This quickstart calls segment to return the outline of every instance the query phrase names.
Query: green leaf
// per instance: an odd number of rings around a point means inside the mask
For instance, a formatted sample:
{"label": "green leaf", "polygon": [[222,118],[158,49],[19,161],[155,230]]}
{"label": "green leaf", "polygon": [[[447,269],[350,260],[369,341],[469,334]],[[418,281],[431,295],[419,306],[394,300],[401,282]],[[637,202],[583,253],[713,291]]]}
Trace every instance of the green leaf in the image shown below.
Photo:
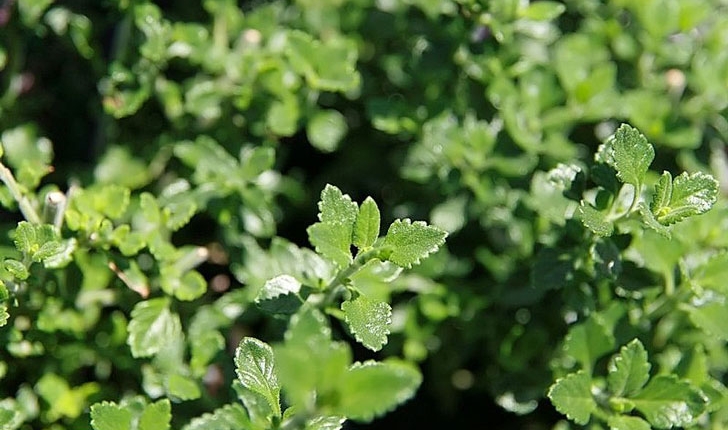
{"label": "green leaf", "polygon": [[183,430],[237,430],[251,428],[251,424],[243,406],[236,404],[230,404],[222,407],[216,410],[212,413],[205,414],[192,420],[181,429]]}
{"label": "green leaf", "polygon": [[547,395],[557,410],[579,425],[585,425],[589,420],[592,413],[597,409],[597,405],[591,393],[591,377],[584,371],[582,370],[558,379],[549,389]]}
{"label": "green leaf", "polygon": [[553,1],[539,1],[531,3],[521,12],[521,16],[528,19],[539,21],[547,21],[555,19],[565,11],[566,7],[561,3]]}
{"label": "green leaf", "polygon": [[[163,212],[165,220],[165,226],[171,231],[176,231],[188,224],[193,215],[195,214],[198,208],[194,201],[190,200],[177,200],[164,206]],[[193,197],[189,196],[190,199]]]}
{"label": "green leaf", "polygon": [[6,305],[4,303],[0,303],[0,327],[1,327],[7,324],[7,320],[8,320],[10,316],[7,311],[8,309]]}
{"label": "green leaf", "polygon": [[356,69],[357,53],[356,44],[351,40],[340,37],[328,37],[325,43],[313,39],[310,34],[297,30],[292,30],[288,34],[285,53],[294,69],[305,77],[308,84],[312,89],[327,91],[347,91],[357,88],[361,78]]}
{"label": "green leaf", "polygon": [[655,189],[650,207],[651,211],[656,214],[661,211],[661,209],[669,206],[672,194],[672,190],[673,182],[671,174],[667,171],[663,171],[662,175],[655,185]]}
{"label": "green leaf", "polygon": [[4,262],[4,266],[5,270],[18,280],[26,280],[29,276],[29,272],[27,267],[21,262],[17,260],[13,259],[6,259]]}
{"label": "green leaf", "polygon": [[92,405],[90,410],[91,420],[91,425],[94,430],[127,430],[131,429],[132,421],[132,415],[131,411],[123,407],[113,403],[104,401],[104,402]]}
{"label": "green leaf", "polygon": [[274,133],[281,136],[291,136],[296,133],[298,126],[298,121],[300,117],[300,110],[297,102],[294,98],[288,97],[282,101],[274,101],[271,105],[267,114],[266,123],[270,130]]}
{"label": "green leaf", "polygon": [[644,224],[667,239],[671,239],[671,234],[670,229],[662,224],[656,219],[654,213],[643,203],[639,203],[639,210]]}
{"label": "green leaf", "polygon": [[535,257],[533,263],[530,274],[532,286],[537,289],[546,290],[564,288],[565,285],[573,279],[575,261],[573,256],[561,250],[549,248],[542,248]]}
{"label": "green leaf", "polygon": [[564,351],[582,365],[583,369],[590,373],[596,360],[605,354],[613,350],[615,342],[614,336],[600,317],[596,314],[592,314],[586,321],[575,325],[571,327],[566,337],[564,345]]}
{"label": "green leaf", "polygon": [[200,398],[201,392],[198,384],[196,380],[188,376],[177,373],[172,373],[167,376],[166,385],[166,390],[169,396],[174,399],[183,401],[188,400],[192,400]]}
{"label": "green leaf", "polygon": [[236,350],[235,359],[236,371],[238,378],[244,387],[260,395],[265,398],[275,416],[281,417],[280,400],[280,388],[275,368],[273,352],[270,346],[263,342],[254,338],[247,337],[242,339]]}
{"label": "green leaf", "polygon": [[327,184],[321,193],[321,198],[318,204],[319,210],[319,222],[310,226],[307,230],[310,241],[318,252],[335,262],[342,267],[350,264],[352,260],[351,249],[354,225],[359,211],[357,205],[348,195],[344,195],[337,187]]}
{"label": "green leaf", "polygon": [[341,308],[344,313],[345,320],[356,339],[366,347],[374,351],[379,351],[387,342],[387,337],[389,333],[389,327],[391,323],[392,310],[389,304],[385,302],[372,301],[365,296],[361,295],[355,299],[345,301],[341,304]]}
{"label": "green leaf", "polygon": [[66,267],[73,259],[73,254],[77,248],[77,242],[76,238],[71,238],[66,240],[61,241],[58,248],[55,253],[44,258],[43,263],[44,267],[52,269],[57,269]]}
{"label": "green leaf", "polygon": [[260,146],[252,147],[246,146],[241,149],[239,157],[240,158],[241,170],[245,178],[249,180],[254,180],[263,173],[273,168],[275,163],[275,148]]}
{"label": "green leaf", "polygon": [[725,281],[728,277],[728,252],[722,251],[712,256],[705,262],[696,268],[692,275],[692,281],[703,288],[713,289],[720,292],[725,295],[728,295],[728,285]]}
{"label": "green leaf", "polygon": [[608,372],[608,385],[612,394],[616,396],[631,396],[641,389],[647,382],[649,378],[649,373],[651,366],[648,360],[647,352],[642,344],[638,339],[634,339],[628,344],[622,347],[618,355],[615,355],[609,363]]}
{"label": "green leaf", "polygon": [[[58,235],[53,226],[47,224],[39,225],[35,225],[25,221],[19,222],[14,234],[14,242],[17,249],[21,252],[27,255],[32,256],[39,252],[43,246],[49,243],[57,243]],[[43,251],[41,254],[47,253],[47,251]]]}
{"label": "green leaf", "polygon": [[651,430],[650,424],[641,418],[637,417],[620,415],[616,415],[614,416],[610,416],[607,422],[611,430]]}
{"label": "green leaf", "polygon": [[264,310],[271,313],[294,314],[304,301],[299,294],[301,287],[301,283],[296,279],[288,275],[280,275],[267,281],[259,291],[255,299],[255,303]]}
{"label": "green leaf", "polygon": [[171,416],[171,405],[169,399],[163,399],[146,406],[139,420],[138,430],[167,430],[170,428]]}
{"label": "green leaf", "polygon": [[706,400],[700,391],[687,382],[678,380],[674,375],[658,375],[652,379],[642,391],[635,396],[631,397],[636,409],[642,413],[654,428],[664,429],[691,425],[706,408]]}
{"label": "green leaf", "polygon": [[307,231],[310,243],[313,245],[317,252],[334,262],[341,267],[345,267],[353,261],[351,253],[352,229],[342,224],[318,222],[308,227]]}
{"label": "green leaf", "polygon": [[125,146],[110,146],[96,165],[94,169],[94,176],[99,183],[106,184],[116,184],[120,186],[135,189],[139,188],[147,184],[152,178],[147,165],[140,159],[135,158],[130,152],[130,148]]}
{"label": "green leaf", "polygon": [[0,401],[0,430],[18,430],[26,419],[26,415],[21,404],[13,398],[7,398]]}
{"label": "green leaf", "polygon": [[343,424],[346,420],[346,418],[338,416],[320,416],[312,419],[306,422],[305,430],[340,430]]}
{"label": "green leaf", "polygon": [[614,228],[614,224],[607,219],[605,214],[584,201],[581,201],[578,211],[578,216],[584,225],[586,227],[596,235],[605,237],[612,235]]}
{"label": "green leaf", "polygon": [[141,357],[148,357],[154,355],[164,348],[167,343],[181,333],[181,324],[178,315],[169,311],[169,298],[157,298],[137,303],[131,313],[131,320],[128,325],[128,336],[127,343],[131,349],[132,356],[136,358]]}
{"label": "green leaf", "polygon": [[703,330],[709,335],[724,340],[728,340],[728,304],[723,300],[710,300],[698,306],[688,306],[686,305],[691,322]]}
{"label": "green leaf", "polygon": [[274,418],[272,411],[268,402],[264,397],[257,393],[244,387],[239,380],[235,379],[232,384],[235,392],[238,398],[242,403],[247,413],[252,428],[261,429],[267,429],[272,427],[272,422],[281,420],[278,417]]}
{"label": "green leaf", "polygon": [[120,218],[125,213],[130,201],[130,189],[114,184],[103,186],[98,192],[94,194],[96,198],[95,205],[97,210],[109,218],[113,220]]}
{"label": "green leaf", "polygon": [[57,241],[53,241],[45,242],[31,255],[31,259],[35,262],[40,262],[59,253],[62,249],[62,245]]}
{"label": "green leaf", "polygon": [[671,187],[667,185],[671,175],[665,171],[656,186],[651,209],[658,222],[664,225],[670,225],[689,217],[707,212],[717,200],[719,186],[716,180],[710,175],[700,172],[689,174],[684,172],[673,180]]}
{"label": "green leaf", "polygon": [[336,406],[340,397],[336,392],[351,362],[351,351],[347,344],[342,342],[332,342],[331,337],[331,330],[328,325],[326,317],[318,310],[310,306],[304,306],[291,317],[282,345],[274,346],[276,365],[281,386],[285,387],[286,398],[291,406],[307,409],[314,402],[323,408]]}
{"label": "green leaf", "polygon": [[626,124],[622,124],[611,138],[607,142],[607,161],[617,172],[617,176],[622,182],[631,184],[638,187],[642,184],[646,173],[655,156],[654,148],[640,132],[634,128]]}
{"label": "green leaf", "polygon": [[164,292],[182,301],[192,301],[202,296],[207,290],[207,282],[201,274],[195,270],[190,270],[182,274],[172,265],[168,265],[160,267],[160,286]]}
{"label": "green leaf", "polygon": [[437,251],[444,243],[447,236],[446,232],[436,227],[427,225],[424,221],[411,222],[410,219],[397,220],[391,224],[386,235],[383,246],[391,248],[391,253],[386,259],[404,268],[409,268],[420,263],[422,259]]}
{"label": "green leaf", "polygon": [[384,414],[412,397],[422,382],[422,376],[416,368],[409,364],[402,361],[389,360],[384,362],[369,361],[362,363],[355,363],[343,376],[339,384],[340,402],[336,409],[336,413],[358,421],[368,422],[375,418]]}
{"label": "green leaf", "polygon": [[358,207],[356,203],[351,200],[350,196],[342,193],[340,189],[332,185],[327,184],[321,193],[320,200],[318,204],[319,212],[318,216],[320,221],[326,223],[341,224],[345,226],[353,226],[358,214]]}
{"label": "green leaf", "polygon": [[326,110],[315,113],[308,123],[306,129],[309,141],[316,148],[324,152],[334,152],[338,147],[340,142],[347,132],[348,128],[345,117],[337,111],[333,110]]}
{"label": "green leaf", "polygon": [[360,249],[371,247],[379,236],[380,232],[380,212],[376,203],[371,197],[367,197],[361,205],[359,209],[354,226],[353,237],[353,244]]}

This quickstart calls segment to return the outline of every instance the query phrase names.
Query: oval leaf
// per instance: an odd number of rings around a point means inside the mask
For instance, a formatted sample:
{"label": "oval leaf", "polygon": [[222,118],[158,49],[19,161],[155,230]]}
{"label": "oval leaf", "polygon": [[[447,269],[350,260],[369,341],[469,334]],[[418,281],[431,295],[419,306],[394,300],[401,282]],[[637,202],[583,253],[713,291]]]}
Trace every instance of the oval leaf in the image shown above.
{"label": "oval leaf", "polygon": [[281,416],[280,401],[280,388],[274,365],[274,356],[271,347],[265,343],[255,338],[247,337],[242,339],[236,350],[235,359],[236,371],[238,378],[244,387],[258,394],[265,398],[275,416]]}

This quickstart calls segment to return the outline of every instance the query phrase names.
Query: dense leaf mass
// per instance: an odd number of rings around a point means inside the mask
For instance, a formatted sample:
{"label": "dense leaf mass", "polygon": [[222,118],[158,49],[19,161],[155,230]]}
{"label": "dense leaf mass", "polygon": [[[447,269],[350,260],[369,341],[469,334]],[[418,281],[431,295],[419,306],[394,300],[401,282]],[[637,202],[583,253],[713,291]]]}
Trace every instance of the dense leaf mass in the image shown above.
{"label": "dense leaf mass", "polygon": [[368,428],[459,428],[608,429],[728,428],[728,199],[728,49],[728,3],[724,0],[255,0],[156,1],[152,0],[0,0],[0,429],[187,430],[329,430]]}

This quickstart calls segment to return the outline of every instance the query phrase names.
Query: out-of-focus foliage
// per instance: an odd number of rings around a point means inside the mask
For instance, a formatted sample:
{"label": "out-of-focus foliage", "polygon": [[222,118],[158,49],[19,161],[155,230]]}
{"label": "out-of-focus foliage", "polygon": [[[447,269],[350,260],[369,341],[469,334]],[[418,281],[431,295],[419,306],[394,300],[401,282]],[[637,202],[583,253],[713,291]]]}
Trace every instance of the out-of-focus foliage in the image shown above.
{"label": "out-of-focus foliage", "polygon": [[[0,140],[2,144],[0,242],[0,428],[183,428],[339,428],[346,418],[386,426],[422,424],[549,428],[719,428],[726,425],[726,280],[728,156],[728,4],[723,0],[479,0],[101,1],[6,0],[0,3]],[[372,381],[386,381],[391,395],[366,401]],[[335,374],[308,372],[302,362],[319,357]],[[295,343],[293,333],[311,334],[321,349]],[[251,359],[267,372],[242,375]],[[384,414],[414,394],[401,409]]]}

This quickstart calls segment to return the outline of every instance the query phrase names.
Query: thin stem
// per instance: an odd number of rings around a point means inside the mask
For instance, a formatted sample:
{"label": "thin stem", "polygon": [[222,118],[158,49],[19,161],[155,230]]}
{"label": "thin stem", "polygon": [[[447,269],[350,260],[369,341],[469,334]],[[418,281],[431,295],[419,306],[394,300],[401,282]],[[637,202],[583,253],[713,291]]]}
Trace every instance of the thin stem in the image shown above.
{"label": "thin stem", "polygon": [[325,290],[327,293],[323,303],[332,303],[337,296],[346,290],[347,279],[349,278],[357,272],[370,260],[375,257],[379,251],[379,249],[375,248],[364,252],[358,253],[351,264],[339,272],[333,280],[326,286]]}
{"label": "thin stem", "polygon": [[22,214],[27,221],[33,224],[42,224],[41,219],[39,215],[28,198],[24,195],[20,186],[16,181],[12,173],[4,164],[0,162],[0,180],[7,186],[17,203]]}
{"label": "thin stem", "polygon": [[636,208],[639,202],[639,198],[641,194],[642,184],[637,185],[632,185],[634,191],[633,195],[632,200],[628,209],[622,213],[614,214],[613,211],[618,200],[619,194],[621,194],[621,190],[617,195],[610,209],[610,213],[607,218],[611,221],[615,221],[625,217],[632,213]]}
{"label": "thin stem", "polygon": [[638,203],[641,192],[642,184],[640,183],[634,186],[634,192],[632,201],[630,206],[626,214],[625,215],[630,213],[634,211]]}
{"label": "thin stem", "polygon": [[675,290],[675,282],[673,273],[669,270],[666,270],[664,274],[665,282],[665,293],[667,296],[671,296],[674,294]]}

